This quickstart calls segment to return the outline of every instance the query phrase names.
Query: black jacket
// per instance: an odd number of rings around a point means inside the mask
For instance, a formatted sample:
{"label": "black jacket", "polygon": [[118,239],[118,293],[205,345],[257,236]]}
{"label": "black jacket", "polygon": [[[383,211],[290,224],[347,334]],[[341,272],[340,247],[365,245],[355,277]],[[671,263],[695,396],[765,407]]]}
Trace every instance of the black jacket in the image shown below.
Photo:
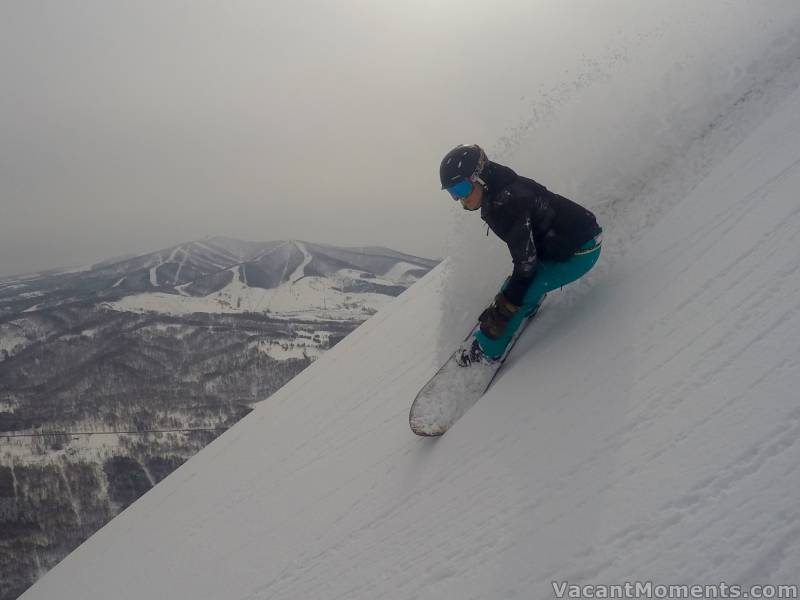
{"label": "black jacket", "polygon": [[509,301],[517,305],[521,304],[526,290],[535,275],[538,259],[566,261],[584,244],[599,234],[601,230],[593,214],[579,205],[550,191],[534,180],[517,175],[513,170],[500,164],[489,161],[481,176],[487,187],[487,194],[481,206],[481,217],[496,234],[507,243],[514,263],[514,271],[504,294]]}

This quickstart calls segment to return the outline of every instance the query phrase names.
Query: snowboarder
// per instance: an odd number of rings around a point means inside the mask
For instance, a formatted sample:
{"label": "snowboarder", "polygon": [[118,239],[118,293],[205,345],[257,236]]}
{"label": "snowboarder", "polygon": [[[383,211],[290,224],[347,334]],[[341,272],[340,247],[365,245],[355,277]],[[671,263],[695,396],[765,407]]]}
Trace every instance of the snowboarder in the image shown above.
{"label": "snowboarder", "polygon": [[536,181],[519,175],[510,168],[488,160],[484,151],[478,145],[460,145],[448,152],[440,164],[440,184],[466,211],[480,210],[481,217],[498,237],[507,243],[514,265],[513,272],[491,304],[479,317],[480,326],[469,349],[463,351],[457,363],[461,366],[500,360],[519,327],[537,311],[547,292],[557,289],[580,278],[594,266],[600,254],[602,230],[593,214],[579,205],[548,190]]}

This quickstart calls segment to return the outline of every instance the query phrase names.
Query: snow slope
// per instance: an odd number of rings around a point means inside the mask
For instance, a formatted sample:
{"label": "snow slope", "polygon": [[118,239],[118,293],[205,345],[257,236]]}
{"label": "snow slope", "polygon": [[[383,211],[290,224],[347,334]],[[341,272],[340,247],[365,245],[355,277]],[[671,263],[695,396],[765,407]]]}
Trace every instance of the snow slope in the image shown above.
{"label": "snow slope", "polygon": [[[711,170],[693,190],[623,248],[611,247],[588,280],[552,296],[488,394],[441,440],[417,439],[407,428],[410,400],[469,325],[469,315],[453,315],[441,294],[457,269],[447,260],[89,540],[22,597],[29,599],[206,599],[553,598],[552,581],[591,584],[646,580],[664,584],[797,584],[800,561],[800,281],[800,93],[794,92],[774,113]],[[497,282],[488,282],[485,297],[473,299],[476,311]],[[610,239],[615,239],[614,221],[604,223]]]}

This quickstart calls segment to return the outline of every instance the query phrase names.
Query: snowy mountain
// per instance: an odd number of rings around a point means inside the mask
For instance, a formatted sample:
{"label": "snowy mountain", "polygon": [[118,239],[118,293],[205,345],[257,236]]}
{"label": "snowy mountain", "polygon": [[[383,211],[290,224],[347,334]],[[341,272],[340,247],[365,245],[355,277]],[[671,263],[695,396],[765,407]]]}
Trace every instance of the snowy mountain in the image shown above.
{"label": "snowy mountain", "polygon": [[198,314],[239,314],[256,313],[288,321],[361,322],[429,271],[438,262],[382,248],[343,248],[295,241],[251,242],[215,237],[173,247],[141,256],[84,267],[0,279],[0,361],[61,330],[64,318],[52,318],[52,311],[81,310],[88,306],[94,307],[98,315],[111,311],[144,314],[160,314],[165,317]]}
{"label": "snowy mountain", "polygon": [[294,317],[298,314],[328,310],[327,318],[349,318],[359,310],[374,310],[388,298],[396,296],[434,266],[437,262],[382,248],[344,248],[294,241],[250,242],[214,236],[140,256],[81,268],[0,279],[0,317],[12,316],[21,312],[42,310],[78,302],[104,300],[107,307],[115,309],[185,314],[196,312],[268,312]]}
{"label": "snowy mountain", "polygon": [[[267,312],[284,318],[349,319],[361,312],[373,312],[385,303],[387,298],[396,296],[432,268],[437,262],[397,253],[383,248],[359,249],[343,249],[300,242],[266,243],[243,253],[244,248],[236,248],[240,262],[230,267],[219,267],[210,273],[199,276],[194,269],[191,282],[180,283],[182,277],[188,276],[182,264],[176,263],[174,258],[150,268],[151,291],[160,287],[166,271],[169,288],[166,292],[150,291],[107,304],[111,309],[131,311],[152,311],[174,314],[190,314],[196,312]],[[173,249],[171,257],[179,251]],[[209,244],[202,244],[204,250]]]}
{"label": "snowy mountain", "polygon": [[[551,296],[488,393],[441,440],[427,440],[412,436],[406,420],[411,399],[459,340],[498,285],[502,272],[479,282],[459,258],[446,261],[105,527],[26,593],[23,598],[102,599],[180,598],[201,599],[551,598],[566,585],[645,583],[664,585],[782,585],[797,584],[800,561],[800,413],[797,390],[800,385],[800,202],[800,95],[796,54],[792,69],[736,101],[650,186],[640,186],[637,194],[593,206],[606,230],[602,261],[584,282]],[[291,265],[305,265],[305,254],[297,252]]]}

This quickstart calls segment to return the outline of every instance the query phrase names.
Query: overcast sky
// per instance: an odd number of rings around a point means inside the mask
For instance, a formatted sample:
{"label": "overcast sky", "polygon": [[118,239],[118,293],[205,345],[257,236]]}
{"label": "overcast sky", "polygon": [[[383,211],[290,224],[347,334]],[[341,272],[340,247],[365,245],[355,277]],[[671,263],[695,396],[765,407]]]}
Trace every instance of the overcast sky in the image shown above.
{"label": "overcast sky", "polygon": [[[702,17],[686,13],[701,5],[737,15],[728,27],[732,36],[751,21],[764,1],[608,0],[529,0],[492,2],[466,0],[340,1],[3,0],[0,11],[0,275],[87,263],[114,256],[150,251],[212,234],[256,240],[296,239],[345,245],[382,245],[433,258],[446,253],[446,230],[458,209],[438,187],[440,157],[455,144],[477,142],[501,156],[513,156],[515,140],[558,103],[596,79],[612,76],[616,63],[658,41],[659,21]],[[585,147],[580,130],[560,130],[557,137]],[[568,157],[542,149],[541,164],[563,164]],[[565,186],[570,179],[551,167],[551,176]]]}

